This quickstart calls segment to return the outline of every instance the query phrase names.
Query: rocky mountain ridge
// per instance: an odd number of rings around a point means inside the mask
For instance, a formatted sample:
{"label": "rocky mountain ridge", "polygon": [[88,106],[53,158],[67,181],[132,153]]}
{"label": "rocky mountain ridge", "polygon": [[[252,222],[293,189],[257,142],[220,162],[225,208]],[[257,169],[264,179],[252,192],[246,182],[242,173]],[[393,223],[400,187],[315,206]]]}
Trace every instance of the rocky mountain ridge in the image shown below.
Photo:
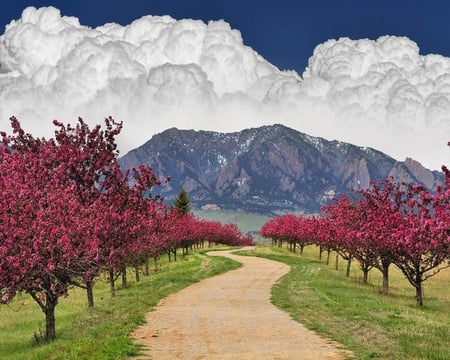
{"label": "rocky mountain ridge", "polygon": [[171,181],[161,189],[160,193],[169,203],[182,187],[188,192],[193,206],[197,208],[211,203],[223,209],[238,209],[266,214],[290,211],[317,212],[321,206],[343,193],[348,193],[355,189],[367,187],[372,180],[384,179],[387,175],[408,182],[423,183],[428,189],[433,189],[444,180],[441,172],[428,170],[415,160],[408,158],[404,161],[398,161],[383,153],[371,148],[360,147],[347,143],[310,136],[278,124],[229,133],[206,131],[182,130],[172,128],[154,136],[143,145],[120,158],[121,165],[124,169],[144,164],[152,167],[158,176],[171,176]]}

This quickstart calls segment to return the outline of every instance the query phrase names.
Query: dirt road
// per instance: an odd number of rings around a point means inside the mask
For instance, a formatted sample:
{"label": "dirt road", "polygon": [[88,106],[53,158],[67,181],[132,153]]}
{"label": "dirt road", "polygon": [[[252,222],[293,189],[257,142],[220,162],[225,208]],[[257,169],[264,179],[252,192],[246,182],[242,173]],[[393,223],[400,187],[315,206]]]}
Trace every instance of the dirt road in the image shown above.
{"label": "dirt road", "polygon": [[270,289],[277,280],[289,271],[289,267],[282,263],[260,258],[239,256],[232,254],[228,251],[210,252],[211,256],[226,256],[244,264],[241,268],[204,280],[162,300],[155,310],[146,315],[147,323],[138,328],[133,335],[134,339],[148,348],[148,352],[138,359],[166,360],[217,359],[266,359],[339,360],[344,358],[339,352],[335,344],[318,336],[290,318],[287,314],[276,308],[270,301]]}

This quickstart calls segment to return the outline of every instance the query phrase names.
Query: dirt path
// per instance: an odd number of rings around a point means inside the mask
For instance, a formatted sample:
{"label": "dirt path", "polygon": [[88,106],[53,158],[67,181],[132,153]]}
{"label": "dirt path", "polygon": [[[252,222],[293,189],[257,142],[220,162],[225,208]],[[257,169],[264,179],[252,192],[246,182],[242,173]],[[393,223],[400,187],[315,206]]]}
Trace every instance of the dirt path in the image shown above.
{"label": "dirt path", "polygon": [[275,307],[270,301],[270,289],[279,278],[289,272],[289,267],[282,263],[260,258],[237,256],[226,250],[208,253],[213,256],[226,256],[243,264],[241,268],[204,280],[162,300],[155,310],[146,315],[147,323],[138,328],[133,335],[135,341],[148,347],[148,353],[138,359],[166,360],[181,359],[206,359],[210,360],[219,359],[288,359],[339,360],[344,358],[337,349],[336,344],[322,338],[291,319],[288,315]]}

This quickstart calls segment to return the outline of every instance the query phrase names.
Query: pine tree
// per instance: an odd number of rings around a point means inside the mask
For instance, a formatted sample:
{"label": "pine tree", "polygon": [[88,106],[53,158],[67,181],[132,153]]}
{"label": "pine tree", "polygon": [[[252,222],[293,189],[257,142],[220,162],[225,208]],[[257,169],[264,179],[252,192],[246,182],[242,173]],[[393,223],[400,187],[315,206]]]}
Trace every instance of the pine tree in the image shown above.
{"label": "pine tree", "polygon": [[186,214],[191,212],[190,200],[188,195],[186,191],[183,189],[181,189],[177,196],[174,200],[173,207],[179,211],[180,212]]}

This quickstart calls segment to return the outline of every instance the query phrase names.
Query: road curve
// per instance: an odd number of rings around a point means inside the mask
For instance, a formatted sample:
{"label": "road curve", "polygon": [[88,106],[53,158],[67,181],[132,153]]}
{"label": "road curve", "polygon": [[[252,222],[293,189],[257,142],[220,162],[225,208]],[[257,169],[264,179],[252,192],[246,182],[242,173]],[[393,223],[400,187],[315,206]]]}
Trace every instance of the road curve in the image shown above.
{"label": "road curve", "polygon": [[212,256],[226,256],[243,264],[241,268],[203,280],[161,300],[155,310],[146,314],[146,322],[133,333],[133,339],[147,348],[145,354],[136,359],[168,360],[181,359],[186,360],[201,359],[216,360],[235,359],[244,360],[251,359],[340,360],[345,359],[336,344],[317,335],[291,319],[289,315],[275,307],[270,301],[270,290],[274,283],[289,271],[289,266],[283,263],[261,258],[234,255],[229,251],[215,251],[208,254]]}

